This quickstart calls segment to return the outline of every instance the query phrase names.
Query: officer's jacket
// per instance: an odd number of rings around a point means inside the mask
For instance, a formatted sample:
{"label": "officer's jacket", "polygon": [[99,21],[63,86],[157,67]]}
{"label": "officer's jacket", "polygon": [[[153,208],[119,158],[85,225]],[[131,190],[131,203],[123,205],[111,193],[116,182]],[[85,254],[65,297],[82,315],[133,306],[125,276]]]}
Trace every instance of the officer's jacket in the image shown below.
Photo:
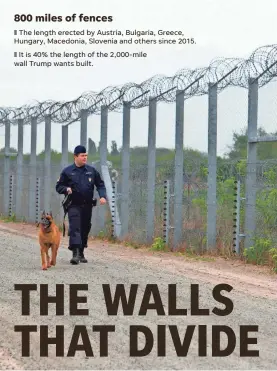
{"label": "officer's jacket", "polygon": [[75,163],[71,165],[64,168],[56,184],[56,191],[60,194],[67,194],[67,189],[69,186],[72,190],[72,203],[77,205],[83,203],[84,201],[91,202],[93,198],[94,192],[94,185],[96,188],[100,198],[102,197],[106,198],[106,190],[105,185],[98,171],[94,167],[87,165],[80,167],[76,167]]}

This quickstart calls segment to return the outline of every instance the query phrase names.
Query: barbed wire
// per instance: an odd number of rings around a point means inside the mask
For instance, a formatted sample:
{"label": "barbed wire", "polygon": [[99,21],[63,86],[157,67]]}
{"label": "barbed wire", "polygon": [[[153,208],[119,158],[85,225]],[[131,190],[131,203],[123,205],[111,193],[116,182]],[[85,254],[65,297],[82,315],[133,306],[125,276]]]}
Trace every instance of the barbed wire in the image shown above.
{"label": "barbed wire", "polygon": [[81,116],[81,110],[86,110],[88,115],[101,113],[101,106],[107,106],[110,111],[120,112],[124,101],[129,103],[131,108],[136,109],[148,106],[150,97],[157,97],[157,101],[171,103],[175,101],[176,97],[176,90],[185,90],[185,99],[195,96],[199,96],[208,94],[209,84],[218,83],[218,91],[221,91],[229,86],[247,88],[249,77],[255,78],[260,76],[258,83],[259,87],[266,85],[277,76],[277,44],[258,47],[247,59],[237,58],[219,58],[211,61],[210,65],[206,67],[194,69],[182,69],[178,71],[172,76],[156,75],[139,84],[130,82],[120,86],[109,86],[99,92],[85,92],[75,100],[62,102],[50,100],[28,104],[18,108],[14,107],[0,107],[0,126],[5,125],[5,121],[8,121],[14,125],[18,125],[18,119],[23,119],[23,124],[30,124],[32,117],[36,118],[38,123],[44,121],[46,116],[50,116],[53,122],[62,124],[79,120]]}

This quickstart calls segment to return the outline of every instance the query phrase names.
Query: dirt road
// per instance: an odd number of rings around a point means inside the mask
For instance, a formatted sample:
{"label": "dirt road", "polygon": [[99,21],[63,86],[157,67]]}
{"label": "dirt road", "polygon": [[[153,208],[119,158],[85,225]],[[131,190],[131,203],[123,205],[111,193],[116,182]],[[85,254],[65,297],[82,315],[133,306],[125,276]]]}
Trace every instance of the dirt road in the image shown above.
{"label": "dirt road", "polygon": [[[130,248],[95,244],[87,249],[88,264],[73,266],[69,264],[70,254],[64,241],[59,253],[57,266],[47,271],[41,271],[39,248],[35,238],[25,232],[5,229],[1,222],[0,229],[0,247],[1,251],[0,270],[0,369],[7,369],[162,369],[229,369],[277,369],[277,324],[277,278],[258,268],[244,267],[236,264],[194,261],[188,261],[171,255],[144,253]],[[124,316],[120,308],[117,316],[108,316],[106,308],[102,284],[109,284],[113,295],[116,284],[124,284],[128,295],[131,284],[139,284],[133,316]],[[213,325],[224,325],[232,328],[236,336],[236,346],[231,356],[221,357],[212,357],[212,329]],[[130,357],[130,327],[134,325],[143,325],[152,330],[154,341],[152,351],[145,357]],[[40,325],[48,325],[49,336],[55,337],[56,325],[64,325],[64,356],[56,357],[56,345],[50,345],[48,357],[40,357]],[[56,316],[56,304],[49,304],[49,316],[40,316],[40,309],[45,309],[46,304],[40,305],[40,284],[48,284],[49,295],[55,295],[56,284],[64,284],[64,315]],[[138,316],[146,284],[157,284],[166,316],[158,315],[155,310],[150,310],[144,315]],[[87,303],[78,304],[78,308],[89,308],[89,316],[69,316],[69,284],[88,284],[88,292],[80,291],[78,295],[87,297]],[[224,310],[224,305],[216,302],[212,295],[212,291],[216,284],[226,283],[233,286],[232,292],[222,294],[231,299],[234,306],[232,313],[224,317],[211,313],[214,306]],[[257,344],[248,345],[249,350],[259,350],[259,357],[240,357],[240,348],[239,327],[243,325],[258,325],[258,333],[249,333],[249,337],[257,337]],[[74,357],[67,357],[74,329],[78,325],[86,326],[88,338],[79,337],[79,345],[86,340],[90,342],[93,355],[85,355],[83,351],[77,351]],[[30,307],[30,315],[21,316],[21,292],[14,290],[14,284],[36,284],[39,290],[31,292]],[[39,331],[31,334],[29,357],[21,357],[21,333],[13,331],[16,325],[36,325]],[[114,325],[116,330],[108,335],[108,357],[100,357],[100,341],[99,332],[93,331],[93,327],[99,325]],[[210,310],[210,316],[193,316],[190,301],[191,284],[199,284],[199,306]],[[169,305],[168,284],[177,284],[177,308],[187,308],[187,315],[168,316]],[[187,325],[196,325],[188,352],[186,356],[177,356],[172,337],[174,338],[176,347],[181,349]],[[157,325],[166,325],[165,356],[157,357]],[[199,340],[202,345],[205,337],[202,332],[198,339],[198,325],[207,325],[207,356],[199,357]],[[170,331],[167,325],[176,325],[180,337],[179,345],[176,333]],[[139,350],[145,346],[144,336],[139,334]],[[227,335],[221,334],[221,348],[226,347]],[[164,348],[160,335],[160,351]]]}

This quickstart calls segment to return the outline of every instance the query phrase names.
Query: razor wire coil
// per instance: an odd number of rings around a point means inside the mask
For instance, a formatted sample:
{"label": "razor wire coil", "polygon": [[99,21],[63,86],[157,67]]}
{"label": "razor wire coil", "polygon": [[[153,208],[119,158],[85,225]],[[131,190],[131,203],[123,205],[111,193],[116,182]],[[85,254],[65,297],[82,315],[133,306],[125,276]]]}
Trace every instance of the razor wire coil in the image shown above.
{"label": "razor wire coil", "polygon": [[[218,83],[218,92],[230,86],[247,88],[250,77],[257,77],[261,75],[258,81],[259,88],[266,85],[277,76],[277,63],[273,65],[277,60],[277,44],[258,47],[247,59],[237,58],[220,58],[212,60],[208,67],[193,69],[182,69],[178,71],[172,76],[156,75],[139,84],[130,82],[120,86],[109,86],[99,92],[85,92],[80,96],[74,100],[62,102],[47,100],[43,102],[35,102],[19,107],[0,107],[0,126],[4,126],[7,121],[16,126],[19,119],[23,119],[23,124],[30,124],[32,118],[35,117],[38,123],[43,122],[46,116],[51,116],[51,120],[56,123],[62,124],[79,120],[82,110],[86,111],[88,115],[97,114],[101,114],[101,106],[107,106],[110,111],[120,112],[124,102],[130,102],[130,107],[134,109],[142,108],[148,106],[150,97],[157,97],[157,101],[168,103],[174,102],[176,98],[176,90],[185,90],[185,99],[195,96],[199,96],[208,94],[209,84]],[[193,84],[198,78],[199,80]]]}

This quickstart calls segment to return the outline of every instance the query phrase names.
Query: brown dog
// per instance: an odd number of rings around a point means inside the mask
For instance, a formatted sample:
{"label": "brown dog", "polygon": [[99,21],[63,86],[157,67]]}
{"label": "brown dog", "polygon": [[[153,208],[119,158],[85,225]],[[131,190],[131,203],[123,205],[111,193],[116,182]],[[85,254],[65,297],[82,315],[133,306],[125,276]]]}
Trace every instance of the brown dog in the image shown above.
{"label": "brown dog", "polygon": [[[60,244],[60,231],[55,223],[51,212],[48,214],[43,211],[40,222],[39,223],[40,227],[39,234],[39,241],[41,254],[42,270],[46,270],[52,266],[56,266],[56,260],[58,251]],[[51,261],[49,254],[49,248],[51,248]]]}

